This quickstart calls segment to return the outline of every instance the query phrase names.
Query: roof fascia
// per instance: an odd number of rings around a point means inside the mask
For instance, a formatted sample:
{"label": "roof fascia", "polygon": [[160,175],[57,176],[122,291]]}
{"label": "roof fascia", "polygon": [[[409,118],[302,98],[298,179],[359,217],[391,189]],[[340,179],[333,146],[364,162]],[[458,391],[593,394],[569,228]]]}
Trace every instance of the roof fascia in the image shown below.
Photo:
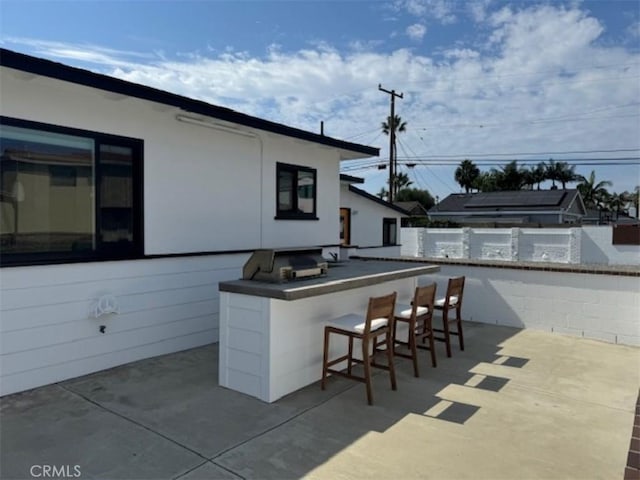
{"label": "roof fascia", "polygon": [[403,209],[394,205],[371,194],[352,185],[349,185],[349,190],[355,194],[372,201],[397,212],[410,217],[410,213]]}
{"label": "roof fascia", "polygon": [[340,140],[240,113],[236,111],[158,89],[126,81],[105,75],[5,49],[0,49],[0,66],[75,84],[175,107],[188,112],[206,116],[260,130],[336,148],[343,151],[345,159],[379,156],[379,148],[372,147]]}
{"label": "roof fascia", "polygon": [[345,182],[351,184],[363,184],[365,183],[365,179],[358,177],[348,175],[344,174],[340,174],[340,180],[341,182]]}

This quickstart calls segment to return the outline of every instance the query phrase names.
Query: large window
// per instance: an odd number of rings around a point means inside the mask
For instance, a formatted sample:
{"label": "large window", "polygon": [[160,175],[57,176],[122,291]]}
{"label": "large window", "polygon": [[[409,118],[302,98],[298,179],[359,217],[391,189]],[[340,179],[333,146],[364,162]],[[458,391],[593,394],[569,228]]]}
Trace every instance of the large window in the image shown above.
{"label": "large window", "polygon": [[383,246],[389,246],[397,244],[397,218],[383,218]]}
{"label": "large window", "polygon": [[316,170],[311,168],[279,163],[277,165],[277,208],[276,219],[317,219],[316,214]]}
{"label": "large window", "polygon": [[142,255],[142,141],[0,117],[0,233],[1,261],[3,265],[125,258],[133,258]]}

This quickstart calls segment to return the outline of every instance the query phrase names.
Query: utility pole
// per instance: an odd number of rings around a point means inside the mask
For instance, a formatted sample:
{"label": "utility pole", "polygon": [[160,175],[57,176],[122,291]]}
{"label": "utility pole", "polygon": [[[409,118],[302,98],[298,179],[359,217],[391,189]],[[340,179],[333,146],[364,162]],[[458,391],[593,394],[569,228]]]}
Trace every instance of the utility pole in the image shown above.
{"label": "utility pole", "polygon": [[390,157],[389,162],[389,203],[393,202],[394,195],[395,173],[396,168],[395,159],[395,97],[403,99],[403,93],[397,94],[394,89],[390,91],[385,89],[379,83],[378,90],[390,94],[390,118],[389,122],[390,136],[390,142],[389,153]]}

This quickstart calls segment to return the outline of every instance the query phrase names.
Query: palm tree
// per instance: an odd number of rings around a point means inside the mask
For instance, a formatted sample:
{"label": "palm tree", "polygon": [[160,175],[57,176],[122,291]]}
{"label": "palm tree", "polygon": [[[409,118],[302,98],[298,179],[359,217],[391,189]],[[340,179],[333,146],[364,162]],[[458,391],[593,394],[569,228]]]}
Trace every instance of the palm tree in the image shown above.
{"label": "palm tree", "polygon": [[499,190],[498,185],[498,175],[493,172],[481,172],[478,176],[473,183],[473,188],[481,192],[491,192]]}
{"label": "palm tree", "polygon": [[389,135],[392,129],[397,133],[401,133],[406,131],[407,122],[401,120],[401,117],[397,115],[394,115],[394,120],[395,121],[391,122],[391,116],[388,116],[386,121],[382,122],[381,126],[382,130],[385,135]]}
{"label": "palm tree", "polygon": [[385,200],[388,198],[388,194],[389,192],[383,187],[382,186],[380,190],[377,194],[377,195],[380,199]]}
{"label": "palm tree", "polygon": [[520,190],[525,183],[525,179],[524,170],[518,167],[516,159],[503,166],[500,170],[492,169],[491,173],[495,176],[498,189],[504,191]]}
{"label": "palm tree", "polygon": [[555,182],[558,181],[562,184],[562,189],[566,190],[566,184],[572,182],[577,181],[581,178],[575,173],[575,166],[571,166],[566,162],[556,162],[552,158],[546,166],[546,174],[548,179],[552,180],[552,189],[557,188]]}
{"label": "palm tree", "polygon": [[612,182],[606,180],[598,182],[596,180],[595,172],[593,169],[588,178],[580,175],[578,177],[579,184],[577,186],[578,189],[586,206],[591,208],[595,208],[600,204],[604,204],[606,199],[609,195],[606,187],[612,187]]}
{"label": "palm tree", "polygon": [[620,213],[624,211],[624,207],[627,203],[625,199],[623,194],[614,193],[609,196],[607,204],[610,210],[616,214],[616,219]]}
{"label": "palm tree", "polygon": [[556,179],[562,183],[562,189],[566,191],[566,184],[571,182],[575,182],[579,180],[578,176],[575,172],[575,165],[570,166],[565,162],[559,162],[556,164],[557,172],[557,177]]}
{"label": "palm tree", "polygon": [[456,181],[461,187],[465,189],[465,193],[469,193],[473,187],[474,183],[480,174],[480,170],[471,160],[465,159],[461,163],[455,171],[454,177]]}
{"label": "palm tree", "polygon": [[527,185],[531,185],[533,189],[533,185],[537,185],[537,190],[540,190],[540,184],[547,179],[546,172],[546,166],[545,162],[540,162],[535,166],[531,166],[527,172],[526,176],[527,178]]}
{"label": "palm tree", "polygon": [[545,164],[545,174],[546,178],[552,181],[552,189],[557,189],[555,182],[558,178],[558,172],[557,163],[553,159],[549,159],[549,163]]}
{"label": "palm tree", "polygon": [[397,192],[402,189],[408,187],[413,184],[408,175],[408,174],[402,172],[394,174],[393,182],[394,184],[394,192],[398,193]]}

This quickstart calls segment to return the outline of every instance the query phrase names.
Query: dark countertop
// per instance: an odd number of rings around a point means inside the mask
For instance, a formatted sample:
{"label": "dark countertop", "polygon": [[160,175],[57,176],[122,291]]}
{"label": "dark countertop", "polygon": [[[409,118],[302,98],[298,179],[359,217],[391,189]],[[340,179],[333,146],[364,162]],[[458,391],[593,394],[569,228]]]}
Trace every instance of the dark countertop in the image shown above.
{"label": "dark countertop", "polygon": [[361,259],[329,264],[329,270],[326,276],[283,283],[273,283],[245,280],[228,281],[219,283],[219,291],[224,292],[236,293],[285,300],[294,300],[368,286],[394,280],[438,272],[441,267],[428,263],[411,263],[399,261],[365,260]]}

